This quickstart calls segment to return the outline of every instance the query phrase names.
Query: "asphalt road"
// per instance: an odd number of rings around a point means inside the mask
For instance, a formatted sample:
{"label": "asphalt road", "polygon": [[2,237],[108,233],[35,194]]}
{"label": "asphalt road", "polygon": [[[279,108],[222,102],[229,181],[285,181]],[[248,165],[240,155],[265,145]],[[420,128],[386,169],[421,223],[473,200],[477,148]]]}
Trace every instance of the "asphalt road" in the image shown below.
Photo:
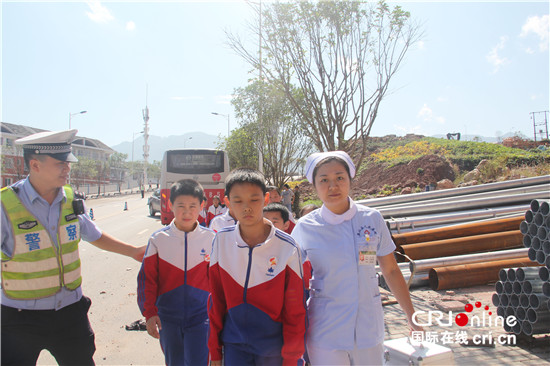
{"label": "asphalt road", "polygon": [[[83,293],[93,300],[89,315],[96,339],[96,352],[94,358],[96,365],[164,365],[164,358],[158,341],[148,335],[146,331],[127,331],[124,326],[142,318],[137,303],[137,275],[141,264],[130,258],[101,250],[86,242],[81,242],[80,246],[83,280]],[[151,234],[162,227],[159,216],[154,218],[148,216],[147,196],[143,199],[137,194],[119,197],[105,198],[86,201],[87,210],[93,209],[96,224],[104,231],[126,242],[136,246],[146,245]],[[46,351],[42,351],[38,363],[40,365],[56,365],[55,359]],[[126,201],[128,210],[123,210]]]}

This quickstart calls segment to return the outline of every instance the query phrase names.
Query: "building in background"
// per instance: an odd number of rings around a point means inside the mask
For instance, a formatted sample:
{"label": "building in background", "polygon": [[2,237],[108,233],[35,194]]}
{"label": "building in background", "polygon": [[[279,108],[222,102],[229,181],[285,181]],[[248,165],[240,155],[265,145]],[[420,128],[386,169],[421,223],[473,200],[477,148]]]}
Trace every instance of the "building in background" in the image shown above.
{"label": "building in background", "polygon": [[[99,193],[99,187],[111,184],[111,181],[118,182],[123,181],[126,174],[125,167],[121,166],[111,166],[108,158],[116,152],[99,140],[80,136],[77,136],[72,145],[74,155],[79,159],[79,163],[74,163],[71,175],[71,184],[77,189],[84,190],[86,187],[89,192],[91,186],[96,186]],[[1,131],[0,135],[1,155],[1,183],[2,187],[9,185],[25,177],[28,173],[24,166],[22,146],[13,144],[15,140],[35,133],[47,131],[43,129],[20,125],[4,122],[0,122]],[[85,193],[95,193],[96,188],[91,192]]]}

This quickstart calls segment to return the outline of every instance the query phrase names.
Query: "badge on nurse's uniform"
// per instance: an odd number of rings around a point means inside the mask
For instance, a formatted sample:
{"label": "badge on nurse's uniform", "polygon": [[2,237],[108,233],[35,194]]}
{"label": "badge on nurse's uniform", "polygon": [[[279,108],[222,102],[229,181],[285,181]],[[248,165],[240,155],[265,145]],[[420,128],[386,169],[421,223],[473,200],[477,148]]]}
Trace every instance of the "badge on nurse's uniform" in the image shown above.
{"label": "badge on nurse's uniform", "polygon": [[374,251],[360,251],[359,254],[359,265],[373,265],[373,267],[376,263],[376,252]]}

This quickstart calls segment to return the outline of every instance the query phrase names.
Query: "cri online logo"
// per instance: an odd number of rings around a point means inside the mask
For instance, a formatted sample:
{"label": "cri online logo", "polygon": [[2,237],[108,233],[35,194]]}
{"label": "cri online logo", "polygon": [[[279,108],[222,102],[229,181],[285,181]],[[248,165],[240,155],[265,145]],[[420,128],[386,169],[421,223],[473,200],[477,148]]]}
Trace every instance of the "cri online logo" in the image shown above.
{"label": "cri online logo", "polygon": [[[474,308],[482,308],[482,303],[478,301],[473,305],[469,303],[464,306],[465,313],[461,312],[453,317],[453,312],[449,311],[447,317],[442,311],[416,311],[413,315],[412,320],[415,325],[422,326],[430,326],[435,323],[441,326],[452,326],[454,317],[454,323],[461,327],[467,326],[469,322],[472,327],[496,326],[503,325],[505,321],[507,325],[511,327],[515,325],[517,321],[514,315],[510,315],[505,319],[501,316],[492,317],[493,313],[489,310],[489,306],[485,304],[481,317],[477,315],[469,316],[466,313],[472,313]],[[427,322],[423,323],[417,317],[422,314],[427,314],[428,318]]]}

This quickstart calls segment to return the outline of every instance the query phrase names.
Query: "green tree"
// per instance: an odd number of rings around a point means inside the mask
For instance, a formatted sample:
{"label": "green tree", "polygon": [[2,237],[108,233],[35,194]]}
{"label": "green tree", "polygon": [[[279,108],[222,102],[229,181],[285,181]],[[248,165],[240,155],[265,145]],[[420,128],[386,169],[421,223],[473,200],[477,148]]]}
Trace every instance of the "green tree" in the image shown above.
{"label": "green tree", "polygon": [[254,168],[258,168],[258,151],[251,136],[246,128],[240,127],[232,130],[229,138],[220,137],[218,143],[218,149],[225,150],[228,155],[228,158],[231,170],[242,167]]}
{"label": "green tree", "polygon": [[[304,131],[319,151],[340,149],[351,152],[358,167],[366,155],[366,140],[376,119],[380,105],[388,90],[391,80],[400,67],[408,50],[420,37],[420,27],[410,19],[410,14],[397,5],[392,10],[383,0],[376,4],[354,1],[335,0],[314,2],[310,1],[280,2],[270,3],[261,13],[261,20],[252,26],[253,39],[261,39],[261,56],[257,55],[258,46],[249,47],[236,34],[227,33],[229,46],[245,59],[253,67],[261,70],[262,77],[278,85],[285,93],[294,111],[306,127]],[[301,100],[296,99],[293,84],[302,89]]]}
{"label": "green tree", "polygon": [[77,162],[71,164],[71,184],[75,186],[76,190],[79,190],[81,185],[97,176],[97,165],[96,161],[83,157],[79,157]]}
{"label": "green tree", "polygon": [[109,156],[108,163],[109,170],[110,174],[110,180],[118,185],[118,190],[120,193],[121,184],[124,180],[128,170],[126,162],[128,155],[118,152],[116,152]]}
{"label": "green tree", "polygon": [[[304,132],[298,116],[293,110],[285,93],[274,84],[257,81],[251,83],[246,87],[236,89],[232,100],[237,118],[246,135],[250,137],[256,150],[262,155],[263,169],[267,179],[277,186],[281,186],[293,175],[299,170],[301,162],[312,150],[310,141],[304,137]],[[299,90],[293,89],[293,98],[297,101],[301,100]]]}

